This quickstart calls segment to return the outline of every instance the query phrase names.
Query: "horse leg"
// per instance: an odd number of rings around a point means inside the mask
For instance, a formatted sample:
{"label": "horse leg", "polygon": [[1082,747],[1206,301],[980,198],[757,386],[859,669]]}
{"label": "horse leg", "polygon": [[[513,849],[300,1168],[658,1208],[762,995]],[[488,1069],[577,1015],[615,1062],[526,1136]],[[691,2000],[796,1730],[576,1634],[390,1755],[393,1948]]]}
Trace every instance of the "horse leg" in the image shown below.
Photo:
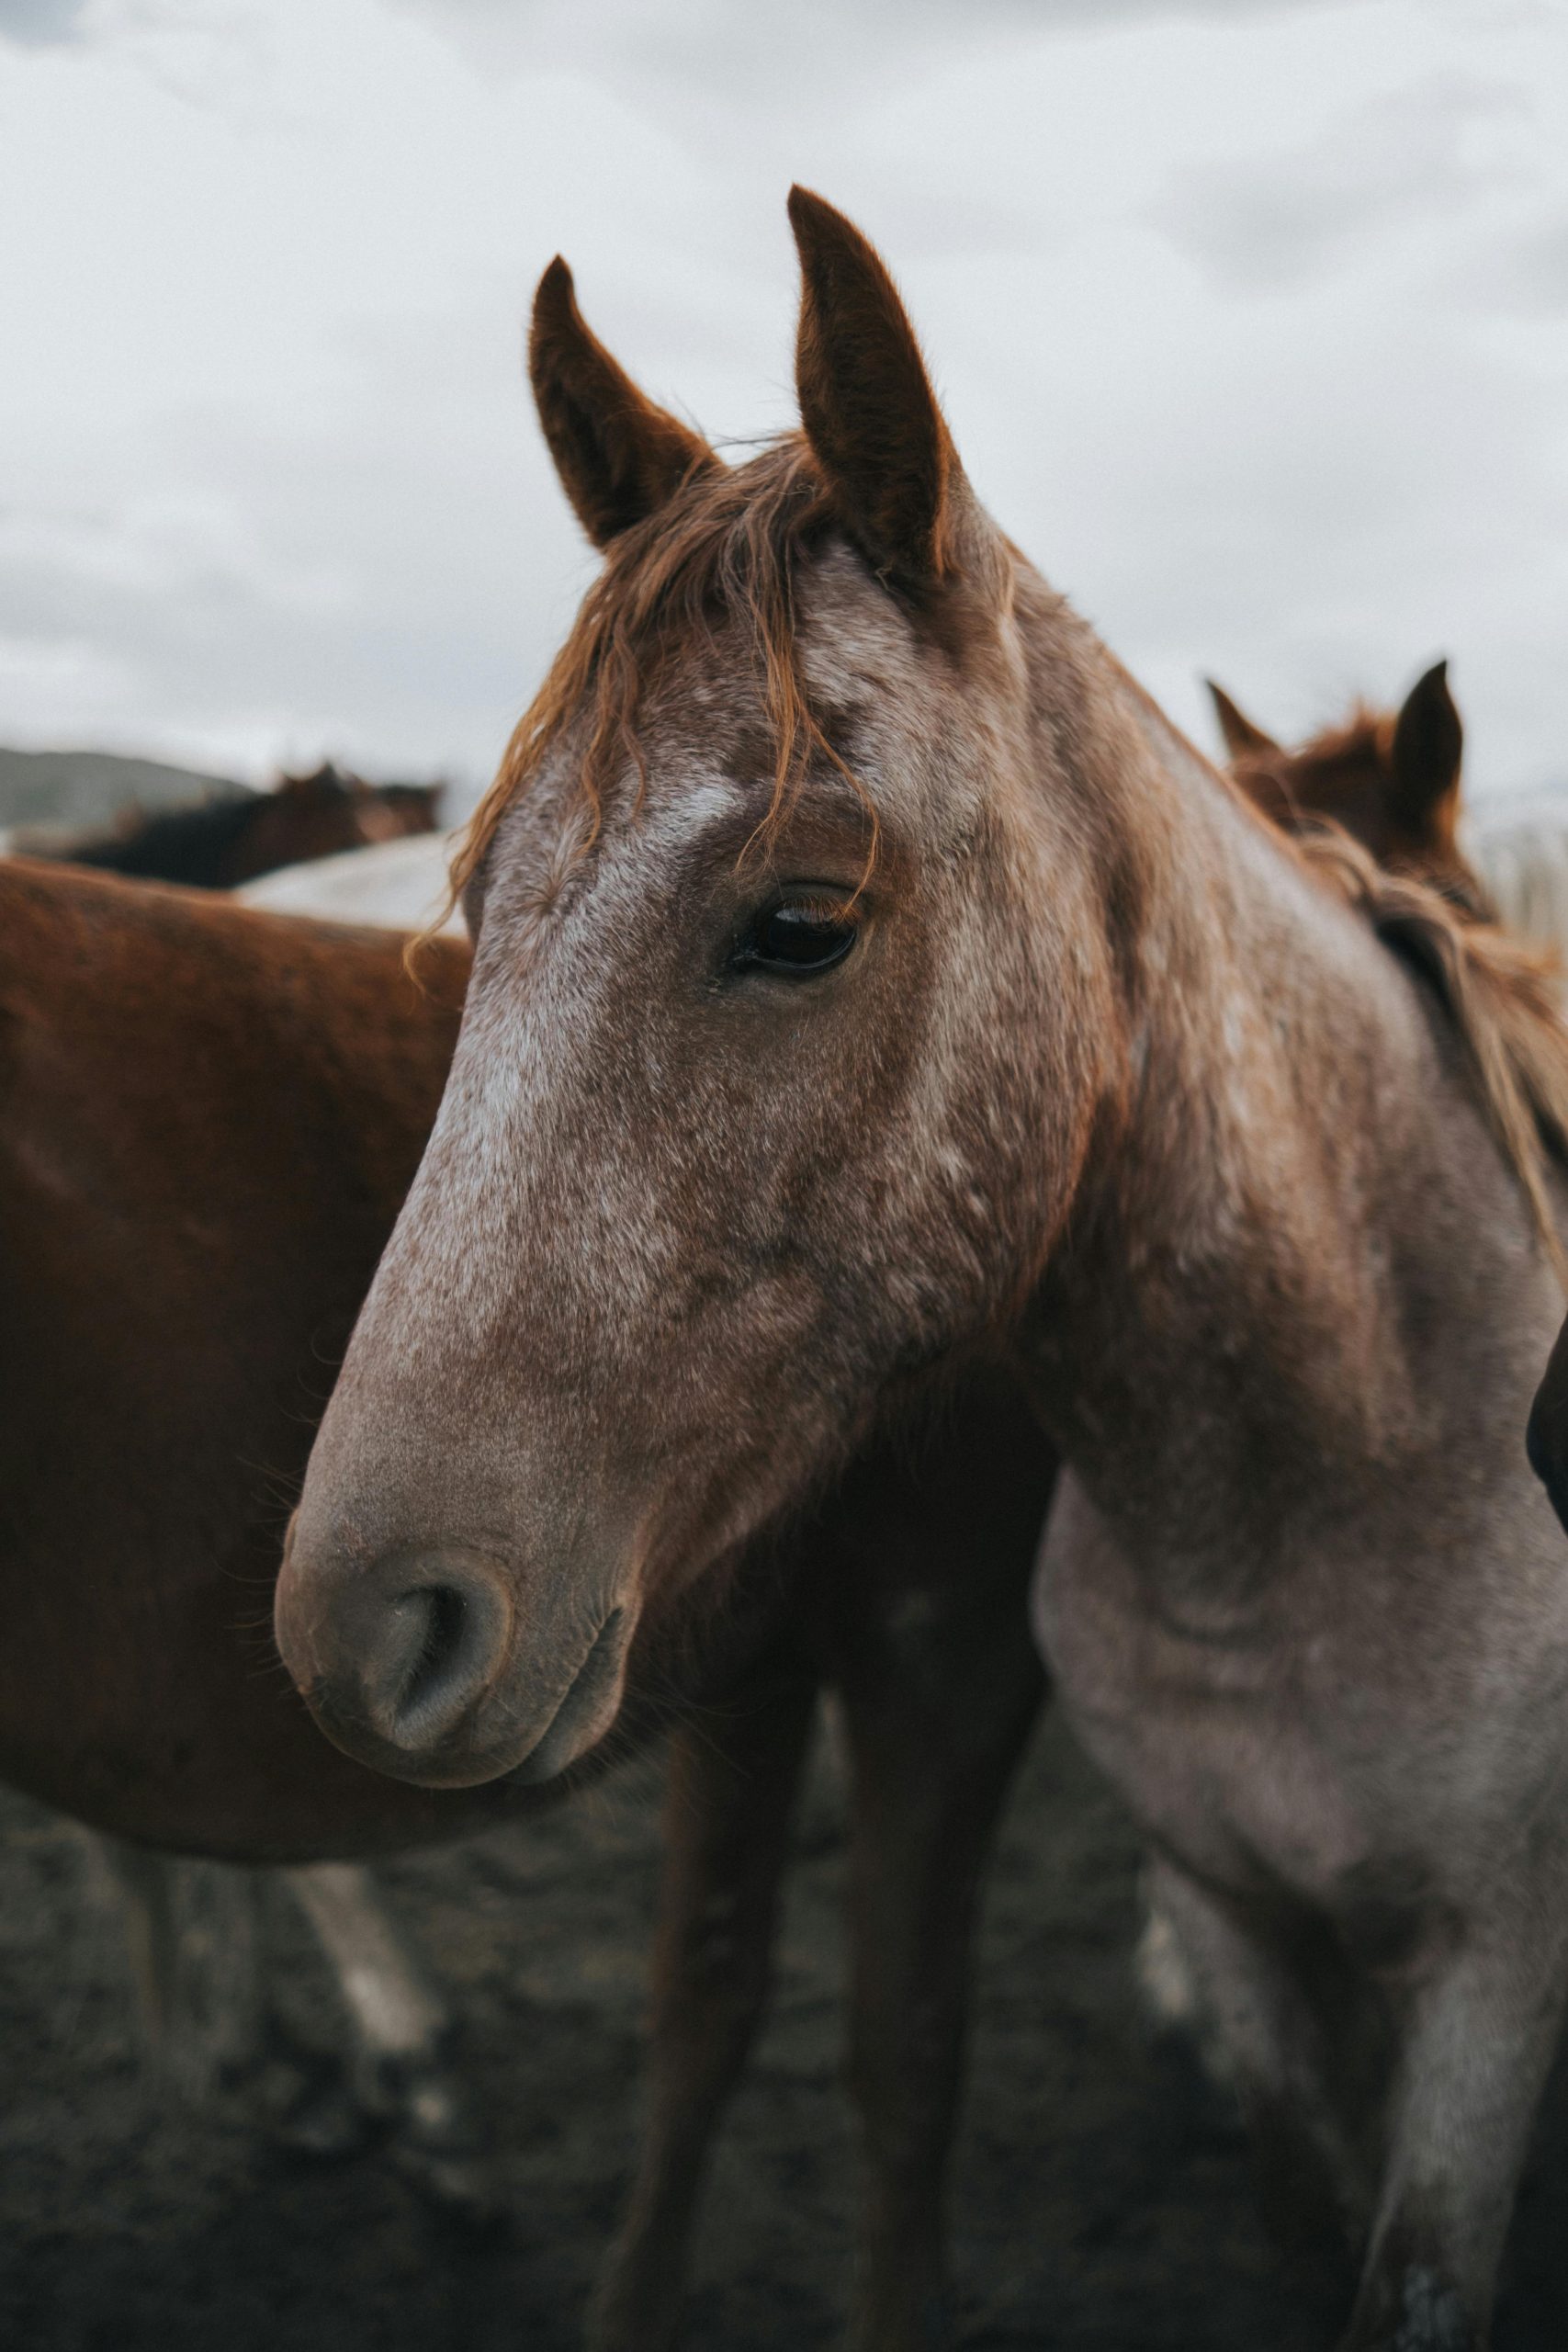
{"label": "horse leg", "polygon": [[729,1696],[724,1715],[674,1736],[665,1808],[665,1861],[654,1953],[647,2118],[626,2215],[602,2277],[589,2332],[595,2352],[664,2352],[676,2339],[682,2309],[694,2213],[715,2129],[745,2060],[765,2005],[789,1824],[815,1711],[818,1681],[798,1661],[773,1658]]}
{"label": "horse leg", "polygon": [[853,2340],[860,2352],[926,2352],[945,2338],[946,2172],[963,2073],[971,1950],[979,1888],[1003,1801],[1044,1692],[1044,1679],[1029,1635],[1021,1583],[1010,1581],[987,1595],[984,1608],[971,1590],[859,1629],[840,1683],[852,1770],[850,1849],[851,2014],[848,2078],[862,2126],[864,2173]]}
{"label": "horse leg", "polygon": [[1339,2095],[1344,2054],[1331,2048],[1324,2016],[1299,1965],[1290,1933],[1270,1933],[1210,1892],[1172,1861],[1155,1860],[1146,1880],[1151,1924],[1171,1937],[1198,2038],[1212,2073],[1235,2092],[1248,2131],[1265,2223],[1284,2256],[1322,2274],[1324,2295],[1346,2289],[1349,2250],[1364,2228],[1369,2199],[1357,2132]]}
{"label": "horse leg", "polygon": [[220,1864],[175,1858],[105,1834],[94,1834],[92,1843],[117,1891],[130,1960],[144,2057],[150,2076],[160,2090],[193,2103],[202,2104],[220,2084],[236,2082],[255,2065],[260,2018],[256,1973],[256,1914],[253,1874]]}
{"label": "horse leg", "polygon": [[367,2115],[387,2130],[396,2161],[439,2206],[485,2219],[494,2208],[484,2134],[449,2067],[448,2055],[455,2030],[451,2016],[386,1908],[368,1870],[348,1863],[321,1863],[287,1869],[280,1875],[312,1928],[333,1971],[355,2035],[352,2085]]}
{"label": "horse leg", "polygon": [[[471,2216],[488,2215],[493,2200],[480,2136],[445,2061],[452,2021],[384,1909],[368,1871],[353,1864],[321,1864],[277,1871],[186,1860],[103,1836],[96,1840],[120,1895],[149,2068],[155,2083],[198,2102],[220,2082],[258,2084],[274,2132],[288,2148],[319,2160],[358,2151],[371,2135],[388,2132],[399,2162],[440,2205]],[[270,2002],[258,2000],[255,1962],[257,1901],[274,1878],[290,1892],[319,1939],[348,2013],[355,2044],[345,2070],[306,2047]],[[191,1917],[193,1887],[205,1897],[206,1911],[227,1910],[218,1936]]]}
{"label": "horse leg", "polygon": [[150,2073],[160,2082],[167,2079],[175,2021],[178,2009],[178,1933],[170,1861],[162,1856],[101,1834],[95,1841],[118,1894],[145,2058]]}
{"label": "horse leg", "polygon": [[1386,2167],[1365,2269],[1343,2352],[1483,2352],[1487,2343],[1494,2282],[1534,2114],[1561,2030],[1564,1998],[1563,1923],[1519,1901],[1468,1921],[1447,1962],[1409,1989],[1399,2061],[1389,2107]]}

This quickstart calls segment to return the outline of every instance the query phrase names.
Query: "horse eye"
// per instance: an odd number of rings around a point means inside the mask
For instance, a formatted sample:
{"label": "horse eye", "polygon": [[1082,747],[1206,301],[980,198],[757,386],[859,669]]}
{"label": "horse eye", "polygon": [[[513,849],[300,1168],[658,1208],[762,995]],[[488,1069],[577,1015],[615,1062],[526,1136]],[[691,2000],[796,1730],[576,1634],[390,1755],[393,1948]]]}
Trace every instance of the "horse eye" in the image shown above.
{"label": "horse eye", "polygon": [[792,978],[814,977],[843,960],[856,942],[859,927],[853,917],[824,910],[819,904],[784,900],[759,913],[741,935],[731,959],[736,969],[761,969]]}

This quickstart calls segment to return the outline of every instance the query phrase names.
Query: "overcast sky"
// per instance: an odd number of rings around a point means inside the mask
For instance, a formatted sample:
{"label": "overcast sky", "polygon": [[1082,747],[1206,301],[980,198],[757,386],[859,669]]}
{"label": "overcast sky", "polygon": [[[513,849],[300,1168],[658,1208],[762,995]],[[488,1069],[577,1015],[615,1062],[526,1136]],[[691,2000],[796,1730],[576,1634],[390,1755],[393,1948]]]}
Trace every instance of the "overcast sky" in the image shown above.
{"label": "overcast sky", "polygon": [[1452,657],[1478,795],[1568,779],[1568,0],[0,0],[0,742],[133,748],[254,774],[329,752],[374,771],[485,775],[560,636],[592,566],[543,457],[519,368],[531,284],[558,247],[572,261],[588,316],[647,387],[718,435],[749,436],[789,423],[795,274],[783,198],[797,176],[851,212],[884,249],[915,312],[968,469],[991,509],[1184,725],[1213,740],[1196,677],[1211,670],[1276,731],[1299,731],[1359,692],[1388,700],[1439,652]]}

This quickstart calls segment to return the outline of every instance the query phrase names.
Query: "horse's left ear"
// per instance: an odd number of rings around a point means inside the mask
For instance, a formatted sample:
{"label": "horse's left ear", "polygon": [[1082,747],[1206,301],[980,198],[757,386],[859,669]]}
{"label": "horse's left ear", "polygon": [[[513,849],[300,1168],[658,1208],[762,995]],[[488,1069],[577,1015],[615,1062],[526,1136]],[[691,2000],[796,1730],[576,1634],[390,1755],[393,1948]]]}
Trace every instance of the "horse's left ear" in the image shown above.
{"label": "horse's left ear", "polygon": [[1234,762],[1240,759],[1280,754],[1281,748],[1276,741],[1247,717],[1224,688],[1212,679],[1205,679],[1204,683],[1212,700],[1228,757]]}
{"label": "horse's left ear", "polygon": [[1396,719],[1390,754],[1392,775],[1390,812],[1405,825],[1418,825],[1444,797],[1457,792],[1462,759],[1463,726],[1447,682],[1447,661],[1439,661],[1421,677],[1408,694]]}
{"label": "horse's left ear", "polygon": [[577,304],[570,269],[558,254],[546,270],[536,293],[528,348],[529,374],[543,431],[564,488],[588,536],[600,548],[665,503],[687,477],[721,462],[703,437],[646,396],[588,327]]}
{"label": "horse's left ear", "polygon": [[873,246],[847,219],[819,197],[797,186],[791,192],[788,207],[804,275],[795,369],[802,421],[846,529],[877,572],[914,593],[957,579],[989,529],[967,483],[929,379],[914,333],[890,276]]}

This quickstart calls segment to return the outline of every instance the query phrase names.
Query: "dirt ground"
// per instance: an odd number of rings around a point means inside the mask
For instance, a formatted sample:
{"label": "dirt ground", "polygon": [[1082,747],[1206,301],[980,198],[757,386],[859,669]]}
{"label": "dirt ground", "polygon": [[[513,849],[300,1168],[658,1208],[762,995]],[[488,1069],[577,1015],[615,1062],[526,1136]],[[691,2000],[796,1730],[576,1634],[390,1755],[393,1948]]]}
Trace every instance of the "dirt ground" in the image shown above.
{"label": "dirt ground", "polygon": [[[0,1799],[0,2344],[48,2352],[570,2352],[624,2177],[635,2113],[643,1949],[654,1887],[659,1774],[648,1762],[554,1816],[389,1871],[398,1907],[461,2003],[463,2067],[488,2108],[502,2149],[511,2225],[497,2244],[453,2245],[383,2157],[305,2171],[287,2165],[228,2117],[151,2106],[138,2070],[119,1922],[93,1886],[84,1841],[33,1804]],[[1135,1856],[1116,1805],[1053,1722],[1032,1748],[1008,1823],[987,1905],[968,2116],[956,2165],[955,2260],[962,2344],[1072,2352],[1319,2352],[1333,2331],[1286,2291],[1256,2225],[1237,2131],[1179,2044],[1150,2035],[1132,1988]],[[717,2155],[689,2334],[691,2352],[791,2352],[837,2341],[847,2302],[852,2147],[838,2082],[838,1796],[824,1756],[804,1814],[774,2011]],[[1560,2076],[1548,2103],[1510,2253],[1496,2352],[1562,2352],[1568,2331],[1568,2083]],[[325,1982],[303,1947],[288,1955],[294,1998],[319,2015]]]}

